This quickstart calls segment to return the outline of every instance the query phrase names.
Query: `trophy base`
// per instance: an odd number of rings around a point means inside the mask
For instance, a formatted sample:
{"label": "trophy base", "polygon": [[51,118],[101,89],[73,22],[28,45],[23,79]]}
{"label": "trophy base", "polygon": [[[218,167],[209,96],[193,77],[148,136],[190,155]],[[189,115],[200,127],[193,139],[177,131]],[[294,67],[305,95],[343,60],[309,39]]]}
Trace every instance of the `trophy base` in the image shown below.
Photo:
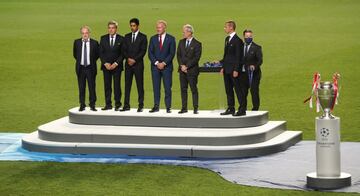
{"label": "trophy base", "polygon": [[351,176],[350,174],[341,172],[340,176],[336,177],[319,177],[316,172],[312,172],[312,173],[307,174],[307,184],[306,186],[313,189],[337,189],[349,186],[351,186]]}
{"label": "trophy base", "polygon": [[336,117],[337,116],[333,116],[330,112],[329,110],[325,110],[322,116],[318,117],[321,119],[335,119]]}

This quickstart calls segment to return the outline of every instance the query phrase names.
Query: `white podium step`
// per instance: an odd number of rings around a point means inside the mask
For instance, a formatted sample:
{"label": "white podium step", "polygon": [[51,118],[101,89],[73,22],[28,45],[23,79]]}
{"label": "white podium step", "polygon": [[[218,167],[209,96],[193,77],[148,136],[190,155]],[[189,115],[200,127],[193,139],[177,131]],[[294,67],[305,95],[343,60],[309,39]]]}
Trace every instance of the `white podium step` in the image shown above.
{"label": "white podium step", "polygon": [[89,143],[67,142],[57,142],[42,140],[38,138],[38,132],[34,132],[24,137],[22,143],[23,148],[32,151],[43,152],[60,153],[83,154],[121,154],[141,156],[155,156],[178,157],[215,158],[235,158],[244,157],[261,156],[286,150],[290,146],[301,140],[301,131],[286,131],[267,141],[254,144],[243,145],[221,146],[186,145],[171,145],[149,144],[130,144],[108,143]]}
{"label": "white podium step", "polygon": [[87,154],[117,154],[147,156],[186,157],[213,158],[234,158],[256,156],[260,156],[282,151],[301,140],[302,132],[298,131],[287,131],[285,121],[268,121],[268,111],[247,112],[246,116],[237,117],[220,115],[220,111],[201,111],[196,115],[191,112],[184,114],[178,114],[176,110],[169,114],[162,110],[156,113],[149,113],[147,109],[140,113],[133,109],[127,112],[103,111],[92,112],[88,110],[79,113],[78,108],[69,109],[69,116],[39,126],[37,131],[25,136],[22,141],[22,147],[30,151],[56,153]]}
{"label": "white podium step", "polygon": [[263,142],[276,136],[286,130],[286,121],[270,121],[263,125],[257,127],[239,128],[228,128],[224,129],[216,128],[184,128],[162,127],[146,127],[124,126],[83,125],[69,123],[68,116],[43,125],[38,128],[39,139],[58,142],[75,142],[98,143],[131,143],[154,144],[194,145],[207,145],[216,146],[239,145]]}
{"label": "white podium step", "polygon": [[235,117],[231,115],[227,115],[223,116],[219,114],[223,111],[217,110],[203,110],[199,111],[199,114],[194,115],[192,110],[184,114],[178,114],[178,110],[172,110],[172,113],[166,113],[166,110],[160,110],[159,112],[149,113],[149,109],[144,109],[144,111],[139,113],[134,109],[129,110],[131,111],[122,112],[111,110],[103,111],[99,107],[97,112],[91,111],[87,108],[85,111],[79,112],[77,107],[69,110],[69,121],[76,124],[97,125],[131,126],[161,127],[199,128],[230,128],[251,127],[263,125],[268,121],[268,111],[247,111],[245,116]]}

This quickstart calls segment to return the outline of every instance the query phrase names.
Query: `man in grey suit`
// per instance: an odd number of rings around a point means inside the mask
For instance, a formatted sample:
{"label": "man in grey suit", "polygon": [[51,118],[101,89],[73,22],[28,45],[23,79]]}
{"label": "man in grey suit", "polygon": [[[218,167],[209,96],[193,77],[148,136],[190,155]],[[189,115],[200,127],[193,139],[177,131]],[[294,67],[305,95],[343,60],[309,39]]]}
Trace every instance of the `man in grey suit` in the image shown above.
{"label": "man in grey suit", "polygon": [[199,72],[199,62],[201,55],[202,50],[202,46],[200,42],[196,40],[193,36],[194,30],[192,26],[186,23],[183,28],[183,39],[179,41],[177,52],[177,58],[179,66],[178,70],[179,74],[180,82],[181,94],[182,104],[182,108],[179,112],[179,114],[188,112],[187,107],[188,93],[187,93],[189,85],[192,93],[193,105],[194,110],[193,111],[194,114],[198,114],[198,91],[197,84]]}

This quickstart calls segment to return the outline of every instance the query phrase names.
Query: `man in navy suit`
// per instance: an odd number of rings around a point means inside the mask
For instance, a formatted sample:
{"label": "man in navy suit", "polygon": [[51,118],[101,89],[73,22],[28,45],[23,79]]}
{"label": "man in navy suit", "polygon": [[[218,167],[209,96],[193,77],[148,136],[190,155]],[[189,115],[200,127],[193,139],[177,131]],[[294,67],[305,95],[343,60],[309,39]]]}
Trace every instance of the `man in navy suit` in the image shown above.
{"label": "man in navy suit", "polygon": [[154,102],[154,106],[149,112],[153,113],[159,111],[160,98],[161,80],[162,78],[164,84],[165,92],[165,101],[166,109],[167,113],[171,113],[171,98],[172,94],[171,89],[172,85],[173,59],[175,55],[176,50],[176,46],[175,39],[172,35],[166,33],[167,23],[163,20],[159,20],[156,24],[157,35],[151,36],[148,50],[148,54],[151,64],[152,79],[153,83]]}
{"label": "man in navy suit", "polygon": [[97,67],[96,62],[99,57],[99,45],[97,41],[90,38],[90,29],[87,25],[80,28],[81,38],[74,41],[73,50],[73,56],[76,61],[76,73],[78,81],[79,95],[79,100],[80,104],[79,111],[85,111],[85,94],[86,82],[87,80],[89,91],[89,99],[90,103],[89,106],[92,111],[97,111],[95,107],[96,98],[95,83],[96,76],[97,72]]}

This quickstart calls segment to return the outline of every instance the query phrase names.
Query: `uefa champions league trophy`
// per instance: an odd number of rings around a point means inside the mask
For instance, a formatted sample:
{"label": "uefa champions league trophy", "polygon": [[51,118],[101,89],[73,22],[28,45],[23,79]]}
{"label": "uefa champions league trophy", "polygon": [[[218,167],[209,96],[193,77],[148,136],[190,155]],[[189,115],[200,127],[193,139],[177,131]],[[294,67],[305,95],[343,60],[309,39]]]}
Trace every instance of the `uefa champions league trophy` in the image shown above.
{"label": "uefa champions league trophy", "polygon": [[341,172],[340,141],[340,118],[332,115],[331,113],[337,101],[339,93],[338,88],[338,80],[341,76],[337,73],[333,74],[333,82],[328,81],[320,82],[320,74],[316,73],[314,76],[312,92],[312,96],[307,100],[310,100],[310,107],[312,107],[312,97],[316,97],[316,102],[317,112],[321,108],[323,112],[322,116],[316,118],[315,131],[316,129],[316,172],[314,172],[307,174],[307,187],[315,189],[336,189],[352,185],[351,184],[351,175],[346,173]]}

